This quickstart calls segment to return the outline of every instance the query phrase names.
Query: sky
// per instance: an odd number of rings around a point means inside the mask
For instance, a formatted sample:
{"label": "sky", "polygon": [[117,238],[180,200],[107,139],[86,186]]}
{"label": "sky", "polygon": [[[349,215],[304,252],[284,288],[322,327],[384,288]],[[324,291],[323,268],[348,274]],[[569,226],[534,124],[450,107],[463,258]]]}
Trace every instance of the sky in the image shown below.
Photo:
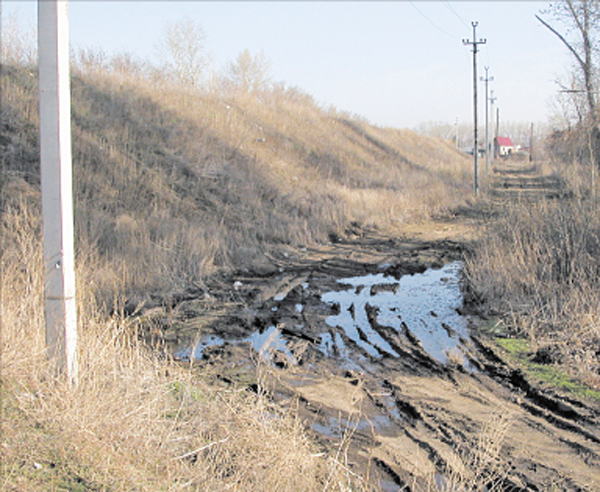
{"label": "sky", "polygon": [[[74,47],[100,49],[109,54],[127,52],[158,64],[157,47],[168,23],[190,18],[201,25],[206,35],[206,48],[217,70],[222,70],[246,48],[255,55],[263,51],[271,63],[271,79],[297,87],[313,96],[319,104],[362,116],[372,123],[383,127],[412,128],[428,122],[465,123],[473,120],[473,46],[464,44],[463,40],[473,41],[473,22],[477,22],[477,38],[487,42],[478,46],[478,79],[485,76],[484,67],[488,67],[489,89],[493,93],[503,121],[520,122],[546,122],[552,114],[552,102],[558,91],[556,80],[566,80],[572,63],[566,50],[557,38],[534,17],[550,3],[519,1],[343,1],[236,1],[105,1],[71,0],[69,4],[70,43]],[[37,18],[37,2],[33,0],[2,0],[2,15],[5,19],[15,14],[24,28],[34,31]],[[478,82],[479,120],[483,120],[485,112],[485,84]]]}

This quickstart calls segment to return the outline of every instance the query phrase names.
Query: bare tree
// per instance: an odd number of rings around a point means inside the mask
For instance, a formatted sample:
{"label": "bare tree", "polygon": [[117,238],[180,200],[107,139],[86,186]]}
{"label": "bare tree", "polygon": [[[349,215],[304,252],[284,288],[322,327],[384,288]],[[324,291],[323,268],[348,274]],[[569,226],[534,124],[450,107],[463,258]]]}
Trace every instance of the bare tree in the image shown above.
{"label": "bare tree", "polygon": [[[585,98],[585,115],[580,115],[582,122],[588,133],[588,144],[591,160],[597,164],[600,156],[600,138],[599,119],[597,101],[597,90],[598,66],[597,62],[598,52],[598,42],[600,38],[600,0],[563,0],[551,6],[545,13],[553,17],[555,21],[562,25],[563,32],[538,15],[535,17],[562,42],[573,56],[575,61],[575,67],[574,80],[578,86],[571,85],[571,89],[563,87],[562,92],[572,94],[583,94]],[[580,111],[581,107],[576,108]]]}
{"label": "bare tree", "polygon": [[598,121],[596,101],[596,71],[597,41],[600,34],[600,0],[564,0],[553,6],[550,12],[554,14],[554,17],[566,27],[566,32],[562,34],[537,14],[536,18],[559,38],[575,58],[577,67],[583,80],[589,113],[595,122]]}
{"label": "bare tree", "polygon": [[3,63],[11,63],[25,65],[35,65],[37,62],[37,35],[35,27],[30,25],[23,30],[19,24],[19,17],[15,11],[7,17],[0,17],[0,57]]}
{"label": "bare tree", "polygon": [[227,69],[226,76],[226,82],[236,90],[245,93],[256,93],[267,88],[270,81],[269,70],[270,72],[270,62],[262,50],[258,55],[252,55],[247,48],[239,54],[235,61],[230,63]]}
{"label": "bare tree", "polygon": [[199,24],[190,19],[184,19],[176,22],[167,24],[163,38],[158,46],[158,53],[167,71],[172,74],[182,83],[189,86],[196,87],[201,86],[204,70],[207,65],[207,60],[205,46],[206,37],[203,29]]}

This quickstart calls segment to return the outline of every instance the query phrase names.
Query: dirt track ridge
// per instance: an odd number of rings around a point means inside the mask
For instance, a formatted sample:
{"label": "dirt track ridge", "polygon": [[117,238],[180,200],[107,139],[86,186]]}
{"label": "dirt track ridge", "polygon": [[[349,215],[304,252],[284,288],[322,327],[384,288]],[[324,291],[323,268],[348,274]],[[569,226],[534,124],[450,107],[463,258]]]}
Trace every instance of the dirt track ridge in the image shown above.
{"label": "dirt track ridge", "polygon": [[559,176],[552,174],[546,174],[542,173],[538,165],[534,163],[507,160],[499,162],[494,166],[489,195],[494,200],[523,200],[534,201],[543,198],[560,198],[566,195],[564,184]]}

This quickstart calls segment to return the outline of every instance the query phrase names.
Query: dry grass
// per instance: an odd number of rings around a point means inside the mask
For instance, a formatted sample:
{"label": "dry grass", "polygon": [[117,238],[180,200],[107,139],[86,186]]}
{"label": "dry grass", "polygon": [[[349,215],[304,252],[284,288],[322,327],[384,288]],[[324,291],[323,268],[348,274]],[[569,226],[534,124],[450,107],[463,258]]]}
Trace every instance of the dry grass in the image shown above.
{"label": "dry grass", "polygon": [[[600,221],[598,213],[598,201],[590,196],[589,182],[570,169],[568,179],[575,191],[572,198],[560,200],[548,200],[533,204],[516,203],[505,206],[498,219],[492,222],[467,263],[466,270],[471,285],[485,309],[495,313],[507,315],[509,323],[517,333],[528,338],[533,348],[552,346],[561,354],[554,362],[563,362],[567,368],[593,387],[600,383],[600,361],[596,348],[600,342],[600,260]],[[590,169],[580,168],[581,173],[587,175]]]}
{"label": "dry grass", "polygon": [[441,212],[463,201],[470,189],[468,159],[438,141],[395,130],[378,128],[335,112],[323,112],[306,93],[278,86],[256,97],[187,91],[156,70],[144,71],[126,57],[108,62],[92,57],[78,63],[72,83],[80,380],[76,388],[54,378],[44,354],[43,285],[40,242],[37,74],[35,69],[16,59],[1,68],[2,175],[1,305],[2,309],[2,461],[1,488],[8,490],[368,490],[368,485],[344,466],[342,442],[339,452],[328,455],[313,447],[296,415],[271,404],[267,396],[212,386],[188,368],[182,368],[139,340],[139,322],[118,314],[126,304],[159,303],[171,294],[200,284],[217,272],[246,265],[283,244],[304,244],[325,241],[332,234],[343,235],[350,224],[386,228]]}
{"label": "dry grass", "polygon": [[[440,140],[418,136],[413,132],[379,128],[339,113],[322,111],[307,94],[278,85],[257,95],[202,92],[171,83],[165,75],[117,60],[94,63],[88,61],[76,64],[72,86],[76,232],[79,244],[94,252],[96,294],[100,303],[110,305],[116,295],[125,294],[134,304],[197,284],[218,270],[240,267],[282,244],[305,244],[326,241],[330,235],[342,236],[351,223],[387,229],[445,211],[462,202],[470,192],[470,161]],[[35,72],[16,64],[2,67],[3,102],[2,117],[9,151],[4,161],[7,175],[20,177],[37,190],[39,179],[37,152],[37,82]]]}
{"label": "dry grass", "polygon": [[2,466],[0,480],[2,490],[332,490],[362,489],[361,481],[347,473],[336,461],[336,456],[318,452],[306,436],[303,425],[294,412],[284,411],[270,402],[266,394],[255,395],[246,391],[209,386],[191,370],[174,364],[140,341],[138,321],[117,316],[107,319],[93,311],[86,283],[91,274],[82,263],[78,271],[80,302],[79,384],[76,388],[53,376],[44,355],[43,286],[39,237],[39,217],[23,197],[7,204],[3,219],[2,296]]}

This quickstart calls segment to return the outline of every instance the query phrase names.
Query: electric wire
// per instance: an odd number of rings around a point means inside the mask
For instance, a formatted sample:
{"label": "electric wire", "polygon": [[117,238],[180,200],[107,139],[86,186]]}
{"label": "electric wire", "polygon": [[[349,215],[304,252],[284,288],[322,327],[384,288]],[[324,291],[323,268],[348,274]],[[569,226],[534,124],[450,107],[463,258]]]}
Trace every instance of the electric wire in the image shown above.
{"label": "electric wire", "polygon": [[413,1],[408,2],[413,6],[414,9],[418,12],[431,24],[437,29],[447,35],[455,39],[461,39],[456,36],[448,32],[442,28],[434,22],[424,13],[417,7]]}
{"label": "electric wire", "polygon": [[443,3],[462,23],[468,30],[470,27],[466,20],[461,17],[455,10],[448,1],[444,0]]}

